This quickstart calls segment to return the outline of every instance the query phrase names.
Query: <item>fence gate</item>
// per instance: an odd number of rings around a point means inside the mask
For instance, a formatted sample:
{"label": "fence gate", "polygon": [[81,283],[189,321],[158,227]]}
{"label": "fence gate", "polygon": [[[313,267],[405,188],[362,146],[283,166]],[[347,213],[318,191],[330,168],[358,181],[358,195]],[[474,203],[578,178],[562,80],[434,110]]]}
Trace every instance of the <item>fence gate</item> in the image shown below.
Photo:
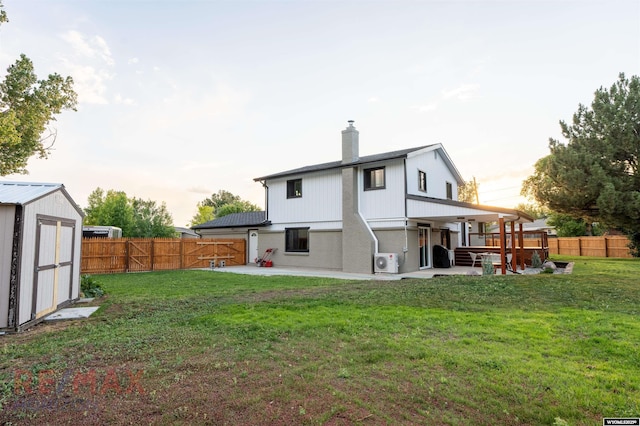
{"label": "fence gate", "polygon": [[152,240],[130,240],[127,242],[128,246],[128,271],[132,272],[141,271],[148,271],[152,270],[152,257],[153,255],[152,250],[153,244]]}

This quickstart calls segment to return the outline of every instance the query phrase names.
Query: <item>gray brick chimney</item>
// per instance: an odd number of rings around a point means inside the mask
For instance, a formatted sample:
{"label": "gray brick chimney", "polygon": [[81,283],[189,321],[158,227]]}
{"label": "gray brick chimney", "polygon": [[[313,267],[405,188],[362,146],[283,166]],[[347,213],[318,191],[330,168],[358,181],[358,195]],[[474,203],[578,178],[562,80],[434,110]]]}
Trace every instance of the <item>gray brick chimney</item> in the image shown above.
{"label": "gray brick chimney", "polygon": [[348,165],[359,160],[359,133],[353,125],[353,121],[350,119],[348,128],[342,131],[342,164],[346,165],[342,169],[342,269],[346,272],[372,274],[373,270],[373,257],[375,250],[375,242],[368,227],[359,212],[358,164]]}
{"label": "gray brick chimney", "polygon": [[346,129],[342,131],[342,163],[345,164],[354,162],[359,159],[359,133],[353,125],[354,121],[352,120],[348,120],[349,125]]}

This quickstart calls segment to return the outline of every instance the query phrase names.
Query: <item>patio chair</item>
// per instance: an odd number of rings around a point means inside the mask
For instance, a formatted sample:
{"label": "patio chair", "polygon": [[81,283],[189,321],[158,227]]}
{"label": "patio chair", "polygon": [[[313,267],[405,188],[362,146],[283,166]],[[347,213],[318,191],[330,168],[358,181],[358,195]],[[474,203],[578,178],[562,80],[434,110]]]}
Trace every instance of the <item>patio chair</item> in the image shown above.
{"label": "patio chair", "polygon": [[519,274],[521,273],[517,272],[517,264],[515,269],[514,270],[511,263],[513,255],[514,254],[508,253],[506,255],[506,261],[507,261],[506,265],[506,269],[511,272],[515,274]]}
{"label": "patio chair", "polygon": [[477,253],[471,252],[469,252],[469,254],[472,260],[472,267],[475,267],[475,263],[478,258],[481,256]]}

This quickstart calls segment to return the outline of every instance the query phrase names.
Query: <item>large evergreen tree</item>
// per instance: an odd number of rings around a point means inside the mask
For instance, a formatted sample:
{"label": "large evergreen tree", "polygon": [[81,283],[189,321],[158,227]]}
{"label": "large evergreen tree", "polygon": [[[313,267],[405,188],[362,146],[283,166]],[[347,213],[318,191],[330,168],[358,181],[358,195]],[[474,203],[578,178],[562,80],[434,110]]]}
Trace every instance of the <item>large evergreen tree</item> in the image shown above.
{"label": "large evergreen tree", "polygon": [[640,156],[640,79],[637,75],[628,79],[621,73],[617,82],[608,89],[602,87],[596,91],[590,108],[580,104],[571,124],[560,121],[562,134],[567,140],[566,144],[550,138],[550,154],[536,162],[534,173],[523,184],[523,194],[535,199],[539,204],[553,211],[583,219],[586,223],[599,222],[625,231],[632,237],[640,234],[640,176],[638,172],[638,160]]}

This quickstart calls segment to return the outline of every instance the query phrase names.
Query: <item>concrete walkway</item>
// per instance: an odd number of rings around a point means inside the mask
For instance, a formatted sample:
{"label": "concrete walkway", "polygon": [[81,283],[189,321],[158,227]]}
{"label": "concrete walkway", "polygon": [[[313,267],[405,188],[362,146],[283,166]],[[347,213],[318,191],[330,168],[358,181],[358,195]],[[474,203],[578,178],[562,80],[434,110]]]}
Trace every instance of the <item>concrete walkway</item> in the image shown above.
{"label": "concrete walkway", "polygon": [[474,271],[479,274],[483,273],[480,267],[461,267],[455,266],[451,268],[434,268],[400,274],[388,274],[384,273],[370,274],[347,273],[342,271],[318,269],[289,267],[260,267],[252,265],[244,265],[240,266],[227,266],[222,268],[206,269],[219,272],[269,276],[278,275],[299,276],[322,277],[350,280],[396,280],[412,278],[423,279],[431,278],[435,275],[467,275]]}

